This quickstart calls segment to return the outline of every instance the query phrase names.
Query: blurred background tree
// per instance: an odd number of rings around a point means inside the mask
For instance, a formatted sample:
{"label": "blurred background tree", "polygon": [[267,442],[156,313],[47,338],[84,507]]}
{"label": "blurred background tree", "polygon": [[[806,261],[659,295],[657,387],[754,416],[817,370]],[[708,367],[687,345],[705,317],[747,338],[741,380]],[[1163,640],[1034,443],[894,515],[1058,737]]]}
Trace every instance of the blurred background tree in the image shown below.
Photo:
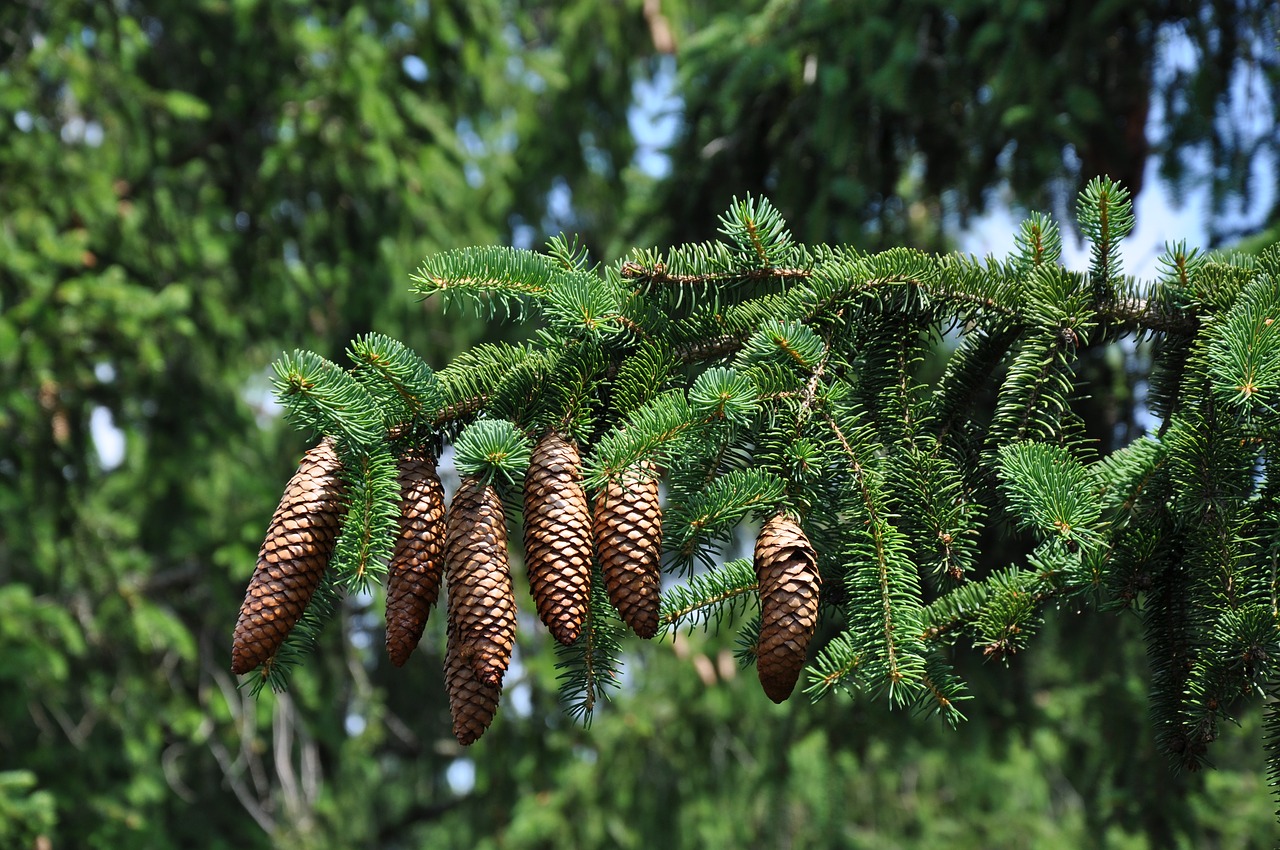
{"label": "blurred background tree", "polygon": [[[658,244],[705,238],[732,193],[747,190],[770,197],[799,232],[834,242],[880,248],[909,243],[944,247],[970,217],[1008,199],[1066,216],[1078,190],[1092,177],[1106,173],[1139,194],[1151,164],[1180,192],[1207,190],[1215,215],[1239,206],[1271,207],[1242,225],[1247,231],[1276,216],[1277,177],[1264,165],[1276,157],[1276,12],[1265,3],[1133,3],[1084,6],[1047,0],[1013,4],[918,2],[776,2],[764,3],[754,14],[688,12],[697,22],[682,43],[678,65],[682,118],[670,155],[674,172],[645,201],[663,212],[645,232]],[[1206,224],[1214,244],[1239,232],[1217,217]]]}
{"label": "blurred background tree", "polygon": [[[727,639],[704,635],[635,649],[621,694],[584,733],[559,712],[547,637],[526,628],[519,669],[494,729],[466,754],[452,744],[440,678],[439,617],[408,671],[385,663],[376,604],[355,599],[288,695],[248,699],[227,672],[230,626],[269,515],[305,441],[275,420],[264,370],[280,350],[303,346],[338,359],[351,336],[373,328],[405,340],[436,365],[488,332],[481,323],[408,297],[406,277],[426,252],[487,241],[534,245],[561,229],[580,233],[602,260],[633,246],[705,239],[732,194],[770,195],[803,241],[948,248],[971,216],[1010,202],[1059,210],[1087,178],[1105,171],[1141,192],[1153,163],[1177,193],[1208,192],[1211,243],[1261,230],[1280,219],[1278,11],[1266,2],[1105,4],[820,2],[560,4],[200,0],[18,0],[0,8],[0,689],[0,843],[13,847],[540,846],[772,844],[794,846],[1269,846],[1274,828],[1255,727],[1218,743],[1216,773],[1175,777],[1155,752],[1145,718],[1145,659],[1125,648],[1138,620],[1058,617],[1056,636],[1007,669],[961,658],[980,698],[958,733],[855,699],[772,707],[735,674]],[[1141,427],[1127,377],[1135,358],[1112,360],[1090,374],[1101,398],[1094,436]],[[673,109],[671,143],[649,123],[663,102]]]}

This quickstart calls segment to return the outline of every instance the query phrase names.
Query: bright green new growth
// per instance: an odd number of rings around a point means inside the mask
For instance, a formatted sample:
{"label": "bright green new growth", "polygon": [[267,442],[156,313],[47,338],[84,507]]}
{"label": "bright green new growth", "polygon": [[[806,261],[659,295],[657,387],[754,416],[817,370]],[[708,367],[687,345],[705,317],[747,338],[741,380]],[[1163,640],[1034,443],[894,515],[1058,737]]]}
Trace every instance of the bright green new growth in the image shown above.
{"label": "bright green new growth", "polygon": [[524,470],[529,464],[532,448],[529,440],[511,422],[504,420],[480,420],[471,424],[460,434],[455,443],[457,469],[463,474],[483,478],[499,476],[512,486],[522,478]]}
{"label": "bright green new growth", "polygon": [[[872,256],[844,247],[799,245],[767,200],[736,201],[721,220],[723,241],[635,253],[612,267],[592,266],[577,243],[556,239],[546,255],[491,247],[451,251],[427,259],[415,278],[418,293],[461,298],[484,313],[539,318],[526,345],[480,345],[435,374],[399,343],[373,334],[352,344],[352,374],[302,351],[278,365],[280,398],[295,423],[337,436],[354,492],[334,569],[340,587],[377,572],[390,533],[388,455],[416,443],[455,442],[459,469],[509,487],[520,483],[531,442],[551,428],[571,435],[581,447],[589,492],[643,463],[659,470],[665,486],[666,570],[689,578],[663,595],[662,630],[738,624],[745,663],[754,659],[755,575],[748,560],[727,560],[741,523],[785,509],[798,515],[819,556],[823,620],[803,688],[813,699],[843,688],[886,694],[890,702],[960,721],[959,702],[970,697],[950,662],[960,644],[1001,660],[1029,645],[1049,601],[1081,608],[1135,610],[1146,624],[1155,735],[1178,766],[1199,767],[1218,726],[1246,695],[1277,696],[1277,581],[1280,564],[1280,489],[1275,468],[1280,431],[1280,248],[1257,259],[1201,256],[1180,244],[1167,250],[1157,282],[1124,278],[1118,246],[1134,223],[1127,191],[1108,180],[1096,180],[1080,195],[1080,228],[1093,245],[1087,273],[1063,269],[1059,226],[1037,213],[1020,228],[1015,255],[1004,261],[896,249]],[[1118,341],[1152,358],[1146,397],[1153,432],[1101,458],[1080,414],[1082,356]],[[620,648],[618,623],[598,582],[579,644],[560,650],[566,704],[585,720],[616,677]],[[990,539],[1027,554],[1008,564],[984,558],[979,543]],[[1280,715],[1267,718],[1273,773],[1280,770]],[[944,370],[925,370],[948,339],[957,341]]]}

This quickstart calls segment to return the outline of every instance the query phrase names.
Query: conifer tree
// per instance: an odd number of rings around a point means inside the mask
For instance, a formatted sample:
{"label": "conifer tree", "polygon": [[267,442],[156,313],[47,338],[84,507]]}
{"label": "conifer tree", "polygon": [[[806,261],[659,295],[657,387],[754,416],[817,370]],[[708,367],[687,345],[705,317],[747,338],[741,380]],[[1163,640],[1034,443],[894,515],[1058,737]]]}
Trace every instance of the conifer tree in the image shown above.
{"label": "conifer tree", "polygon": [[[580,448],[583,486],[595,503],[595,523],[618,509],[657,518],[657,506],[609,507],[661,477],[663,569],[676,584],[663,594],[657,621],[662,632],[726,622],[743,631],[743,663],[756,662],[768,697],[786,699],[795,681],[810,700],[854,688],[959,724],[969,692],[951,662],[969,647],[997,664],[1028,646],[1049,604],[1140,615],[1153,674],[1152,733],[1177,768],[1200,769],[1219,728],[1249,697],[1277,697],[1277,571],[1280,567],[1280,510],[1276,466],[1280,417],[1280,246],[1253,257],[1204,255],[1181,244],[1168,247],[1158,281],[1127,278],[1118,246],[1134,224],[1128,193],[1110,179],[1096,179],[1078,198],[1078,225],[1093,247],[1086,270],[1063,268],[1058,224],[1038,214],[1021,225],[1015,255],[1002,259],[798,244],[768,201],[737,200],[722,218],[719,241],[636,252],[612,266],[593,265],[578,244],[557,237],[544,253],[478,247],[428,257],[415,276],[416,292],[530,322],[528,342],[480,346],[435,373],[403,344],[374,335],[359,341],[351,373],[304,351],[284,356],[277,367],[279,398],[298,424],[334,438],[350,495],[328,580],[335,589],[358,586],[390,554],[396,526],[395,456],[454,443],[466,493],[457,497],[473,530],[480,501],[489,506],[482,547],[473,531],[448,554],[470,564],[505,561],[504,509],[529,471],[524,511],[545,532],[556,496],[542,459],[529,472],[532,441],[552,432]],[[599,573],[646,570],[644,546],[608,548],[596,532],[596,565],[577,638],[558,649],[568,710],[586,719],[617,680],[620,630],[610,599],[638,633],[637,620]],[[1081,417],[1080,369],[1085,354],[1114,344],[1148,356],[1149,433],[1114,451],[1101,452]],[[492,720],[505,663],[474,660],[509,640],[507,603],[478,611],[476,597],[450,614],[449,685],[459,740],[474,741]],[[754,563],[724,559],[737,527],[762,522]],[[1027,554],[1011,563],[992,563],[987,541],[1015,541]],[[1280,712],[1266,719],[1272,774],[1280,773]],[[296,656],[281,651],[267,670],[274,686]],[[944,369],[931,381],[922,367],[950,344]],[[304,640],[320,619],[300,623]]]}

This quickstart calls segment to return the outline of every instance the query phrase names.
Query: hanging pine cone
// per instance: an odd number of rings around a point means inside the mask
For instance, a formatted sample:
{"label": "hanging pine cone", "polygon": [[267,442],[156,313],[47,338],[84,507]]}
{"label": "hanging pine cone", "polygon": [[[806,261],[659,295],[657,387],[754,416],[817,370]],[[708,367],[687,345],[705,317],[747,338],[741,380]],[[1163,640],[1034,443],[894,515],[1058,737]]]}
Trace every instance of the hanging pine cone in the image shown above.
{"label": "hanging pine cone", "polygon": [[431,609],[437,602],[444,565],[445,510],[443,489],[436,471],[435,459],[428,455],[409,454],[400,460],[398,477],[401,494],[400,530],[389,566],[386,607],[386,648],[391,661],[396,667],[403,666],[420,641]]}
{"label": "hanging pine cone", "polygon": [[625,472],[620,482],[612,481],[597,495],[593,528],[595,545],[609,597],[624,622],[642,638],[652,638],[658,631],[660,594],[660,563],[662,548],[661,514],[657,478],[650,474],[654,468],[649,464],[647,470],[637,467]]}
{"label": "hanging pine cone", "polygon": [[792,692],[805,662],[807,647],[815,631],[821,580],[816,565],[816,553],[798,523],[783,512],[768,519],[756,540],[754,560],[761,603],[761,621],[757,650],[757,667],[760,680],[766,695],[777,704],[785,701]]}
{"label": "hanging pine cone", "polygon": [[448,513],[445,552],[450,627],[456,628],[459,656],[470,662],[480,681],[493,685],[499,684],[509,664],[514,644],[516,610],[507,557],[507,530],[502,503],[495,489],[473,478],[464,478]]}
{"label": "hanging pine cone", "polygon": [[460,744],[466,747],[480,738],[490,725],[496,713],[502,688],[501,684],[488,684],[481,681],[461,653],[452,625],[449,630],[444,667],[454,734]]}
{"label": "hanging pine cone", "polygon": [[346,508],[340,476],[340,463],[331,438],[326,438],[304,455],[297,471],[289,481],[260,550],[255,571],[248,586],[233,635],[232,672],[237,675],[245,673],[272,658],[302,614],[319,585],[332,554]]}
{"label": "hanging pine cone", "polygon": [[539,617],[557,641],[568,646],[577,640],[589,605],[591,570],[590,507],[583,489],[579,454],[575,444],[551,432],[540,440],[533,452],[524,487],[524,541],[528,576]]}

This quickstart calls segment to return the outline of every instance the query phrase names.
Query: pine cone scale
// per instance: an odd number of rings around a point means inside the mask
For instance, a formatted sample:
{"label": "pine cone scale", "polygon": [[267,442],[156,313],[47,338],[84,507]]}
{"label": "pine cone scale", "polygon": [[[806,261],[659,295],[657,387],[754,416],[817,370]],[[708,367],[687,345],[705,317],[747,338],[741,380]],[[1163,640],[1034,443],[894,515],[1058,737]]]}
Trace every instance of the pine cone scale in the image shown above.
{"label": "pine cone scale", "polygon": [[781,512],[769,519],[761,530],[756,542],[755,563],[761,607],[761,624],[757,647],[757,670],[763,689],[774,702],[783,702],[791,695],[805,662],[808,645],[816,628],[821,579],[816,566],[816,553],[797,522]]}
{"label": "pine cone scale", "polygon": [[591,572],[590,506],[583,488],[578,450],[572,442],[555,433],[548,433],[535,447],[525,479],[524,496],[526,564],[531,590],[539,616],[557,641],[567,645],[577,641],[589,607]]}
{"label": "pine cone scale", "polygon": [[339,460],[332,440],[328,438],[306,453],[286,488],[280,504],[274,514],[258,556],[258,564],[247,588],[233,636],[232,671],[238,675],[248,672],[273,657],[304,611],[321,582],[334,548],[345,510]]}
{"label": "pine cone scale", "polygon": [[492,685],[499,684],[509,664],[514,645],[516,612],[506,548],[506,521],[501,501],[493,487],[471,478],[464,480],[450,508],[446,522],[445,566],[448,586],[448,614],[450,627],[455,630],[459,651],[468,658],[479,680]]}
{"label": "pine cone scale", "polygon": [[625,473],[620,482],[610,482],[597,496],[593,526],[594,541],[609,597],[624,622],[641,638],[650,638],[657,634],[659,623],[660,586],[660,568],[662,545],[661,514],[657,479],[638,467]]}
{"label": "pine cone scale", "polygon": [[444,669],[453,727],[452,732],[461,745],[467,746],[479,739],[491,724],[496,712],[501,692],[501,684],[489,684],[481,681],[459,646],[454,629],[449,628]]}
{"label": "pine cone scale", "polygon": [[434,457],[410,453],[400,460],[398,479],[401,492],[401,514],[398,521],[399,532],[388,569],[386,612],[386,647],[389,658],[395,666],[403,666],[421,639],[431,608],[437,603],[444,567],[445,509],[443,488],[436,471]]}

